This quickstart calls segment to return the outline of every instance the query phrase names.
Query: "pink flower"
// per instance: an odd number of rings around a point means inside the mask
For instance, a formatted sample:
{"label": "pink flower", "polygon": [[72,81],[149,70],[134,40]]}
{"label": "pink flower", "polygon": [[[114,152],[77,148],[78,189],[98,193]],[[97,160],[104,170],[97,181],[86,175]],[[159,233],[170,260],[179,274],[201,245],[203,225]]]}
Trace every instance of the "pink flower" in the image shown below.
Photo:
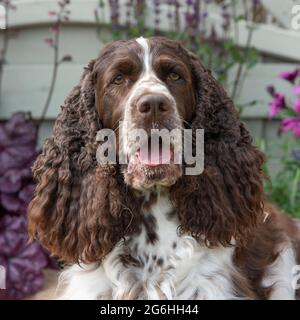
{"label": "pink flower", "polygon": [[293,87],[293,94],[296,95],[300,95],[300,85],[297,85]]}
{"label": "pink flower", "polygon": [[292,108],[296,111],[300,113],[300,99],[298,99],[295,104],[294,104]]}
{"label": "pink flower", "polygon": [[53,47],[54,45],[54,40],[51,38],[47,38],[43,40],[50,46]]}
{"label": "pink flower", "polygon": [[295,137],[300,137],[300,125],[296,128],[295,128],[293,132]]}
{"label": "pink flower", "polygon": [[57,33],[61,30],[60,29],[58,25],[54,25],[56,26],[53,26],[49,28],[49,32],[56,33]]}
{"label": "pink flower", "polygon": [[274,118],[285,106],[285,99],[284,95],[277,93],[275,95],[274,93],[274,98],[269,104],[269,116],[270,118]]}
{"label": "pink flower", "polygon": [[48,14],[50,16],[54,16],[58,14],[54,11],[49,11]]}
{"label": "pink flower", "polygon": [[300,68],[296,68],[295,70],[291,71],[285,71],[280,73],[279,76],[280,78],[288,81],[292,83],[294,83],[295,79],[297,78],[300,73]]}
{"label": "pink flower", "polygon": [[291,118],[286,118],[282,120],[282,126],[281,131],[286,132],[290,130],[292,131],[295,137],[300,137],[300,117],[289,117]]}
{"label": "pink flower", "polygon": [[60,0],[62,1],[58,1],[58,5],[63,8],[67,5],[70,4],[70,0]]}

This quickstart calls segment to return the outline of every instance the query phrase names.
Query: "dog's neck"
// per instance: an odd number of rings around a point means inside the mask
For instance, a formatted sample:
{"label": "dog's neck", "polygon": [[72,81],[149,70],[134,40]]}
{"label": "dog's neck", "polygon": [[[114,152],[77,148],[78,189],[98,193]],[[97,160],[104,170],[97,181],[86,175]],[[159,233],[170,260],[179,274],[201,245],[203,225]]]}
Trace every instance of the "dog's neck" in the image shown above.
{"label": "dog's neck", "polygon": [[142,192],[138,191],[137,195],[141,202],[141,221],[140,225],[137,229],[136,233],[128,238],[128,243],[131,249],[131,254],[138,257],[141,253],[165,256],[171,249],[177,247],[178,235],[178,230],[179,222],[173,206],[169,199],[169,194],[168,189],[158,187],[154,189]]}

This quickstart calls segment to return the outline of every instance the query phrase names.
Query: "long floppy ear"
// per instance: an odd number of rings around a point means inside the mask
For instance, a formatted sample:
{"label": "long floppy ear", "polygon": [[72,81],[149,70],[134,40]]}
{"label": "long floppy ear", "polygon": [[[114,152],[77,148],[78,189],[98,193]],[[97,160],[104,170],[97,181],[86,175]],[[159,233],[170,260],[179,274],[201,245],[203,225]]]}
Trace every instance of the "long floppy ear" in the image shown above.
{"label": "long floppy ear", "polygon": [[102,128],[95,106],[96,60],[92,60],[85,70],[80,82],[67,97],[55,124],[52,136],[46,140],[43,151],[34,164],[33,171],[37,184],[34,197],[29,207],[28,216],[29,220],[28,228],[31,239],[36,238],[54,255],[66,262],[93,262],[101,260],[115,245],[120,239],[130,232],[132,218],[132,211],[126,206],[125,197],[130,198],[126,191],[122,189],[124,185],[118,172],[118,167],[113,165],[99,166],[96,161],[96,152],[97,146],[96,137],[97,131]]}
{"label": "long floppy ear", "polygon": [[191,65],[197,97],[197,103],[195,111],[195,117],[191,124],[192,129],[204,129],[204,172],[197,176],[183,176],[173,188],[171,194],[173,202],[177,208],[182,231],[189,233],[197,239],[204,242],[207,246],[230,245],[235,240],[238,245],[244,245],[248,238],[254,231],[258,223],[263,216],[263,203],[264,199],[262,166],[264,161],[264,155],[252,144],[252,140],[248,131],[240,120],[232,101],[221,86],[213,77],[209,71],[205,69],[194,55],[190,54],[191,60]]}

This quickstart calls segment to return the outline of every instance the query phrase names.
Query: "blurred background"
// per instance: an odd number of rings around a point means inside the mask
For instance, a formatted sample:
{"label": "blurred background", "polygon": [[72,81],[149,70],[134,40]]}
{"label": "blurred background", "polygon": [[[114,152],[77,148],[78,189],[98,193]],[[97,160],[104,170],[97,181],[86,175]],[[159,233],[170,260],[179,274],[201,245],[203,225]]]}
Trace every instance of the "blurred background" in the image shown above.
{"label": "blurred background", "polygon": [[[96,57],[104,44],[113,40],[156,35],[163,35],[181,42],[198,55],[205,65],[212,69],[215,76],[223,84],[235,103],[243,120],[251,131],[255,142],[267,155],[265,170],[268,179],[265,186],[267,195],[285,212],[300,218],[300,1],[284,0],[87,0],[0,0],[0,225],[0,294],[0,299],[21,299],[33,297],[45,298],[56,273],[57,263],[36,243],[27,244],[26,223],[26,210],[34,189],[30,167],[41,149],[44,139],[50,135],[55,119],[66,96],[77,83],[83,70],[90,59]],[[32,296],[42,291],[42,295]]]}

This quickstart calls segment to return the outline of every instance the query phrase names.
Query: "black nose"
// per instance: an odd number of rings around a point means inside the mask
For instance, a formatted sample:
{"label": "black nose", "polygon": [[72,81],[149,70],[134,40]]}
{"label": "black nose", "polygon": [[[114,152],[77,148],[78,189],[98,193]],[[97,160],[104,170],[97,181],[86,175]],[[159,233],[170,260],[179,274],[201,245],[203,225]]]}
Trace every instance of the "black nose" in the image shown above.
{"label": "black nose", "polygon": [[169,99],[163,95],[152,94],[148,94],[143,96],[138,100],[137,104],[137,108],[140,113],[146,116],[157,116],[165,114],[169,111],[171,107]]}

